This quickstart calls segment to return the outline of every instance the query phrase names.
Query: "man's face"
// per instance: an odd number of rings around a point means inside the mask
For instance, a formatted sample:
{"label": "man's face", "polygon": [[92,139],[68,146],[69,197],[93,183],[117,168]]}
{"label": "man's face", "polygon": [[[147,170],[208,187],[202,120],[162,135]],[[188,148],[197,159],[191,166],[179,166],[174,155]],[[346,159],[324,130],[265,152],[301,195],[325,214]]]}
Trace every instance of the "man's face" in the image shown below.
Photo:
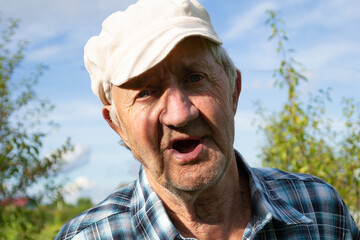
{"label": "man's face", "polygon": [[138,77],[118,87],[113,87],[112,91],[114,103],[119,116],[120,125],[116,130],[133,153],[135,157],[143,164],[149,181],[176,191],[194,191],[203,189],[219,181],[227,169],[233,157],[234,119],[239,91],[238,87],[233,94],[229,81],[223,69],[216,61],[199,38],[189,38],[179,43],[162,62]]}

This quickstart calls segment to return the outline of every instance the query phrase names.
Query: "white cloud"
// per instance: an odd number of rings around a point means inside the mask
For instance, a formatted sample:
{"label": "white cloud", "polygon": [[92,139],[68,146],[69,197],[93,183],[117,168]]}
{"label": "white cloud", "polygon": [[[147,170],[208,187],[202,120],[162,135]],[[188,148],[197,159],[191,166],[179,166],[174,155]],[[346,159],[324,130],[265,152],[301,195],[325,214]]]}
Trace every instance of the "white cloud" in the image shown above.
{"label": "white cloud", "polygon": [[89,147],[85,145],[78,144],[74,146],[74,150],[73,152],[69,152],[65,154],[64,158],[66,162],[65,166],[62,169],[62,171],[67,173],[79,168],[82,167],[86,166],[89,162],[90,154],[91,152]]}
{"label": "white cloud", "polygon": [[101,116],[101,111],[102,107],[100,101],[88,101],[81,99],[74,99],[71,101],[64,101],[56,102],[56,109],[51,117],[57,122],[71,121],[72,120],[89,122],[91,120],[98,120]]}
{"label": "white cloud", "polygon": [[311,25],[312,26],[320,26],[328,28],[341,27],[345,27],[349,24],[355,24],[356,27],[358,25],[354,23],[355,19],[360,19],[360,15],[357,13],[360,8],[360,2],[356,0],[348,0],[344,1],[340,0],[324,0],[313,2],[311,6],[305,11],[301,11],[296,14],[292,16],[292,20],[288,21],[290,27],[299,28]]}
{"label": "white cloud", "polygon": [[354,90],[359,89],[360,85],[360,70],[356,70],[340,68],[320,68],[322,69],[318,69],[311,71],[311,76],[307,76],[310,82],[315,83],[313,82],[317,82],[322,85],[325,86],[336,84],[340,85],[340,83],[343,87],[348,86],[352,86],[352,90]]}
{"label": "white cloud", "polygon": [[245,12],[245,14],[235,17],[235,20],[232,20],[231,26],[223,35],[223,40],[228,41],[236,39],[246,34],[246,32],[253,30],[258,24],[263,24],[263,20],[265,16],[265,11],[269,9],[273,9],[275,6],[275,4],[270,2],[262,2],[257,5],[251,9]]}
{"label": "white cloud", "polygon": [[274,84],[275,80],[273,79],[253,79],[249,85],[249,86],[251,90],[270,90],[274,89]]}
{"label": "white cloud", "polygon": [[95,186],[96,185],[95,181],[92,181],[87,178],[83,176],[79,176],[72,182],[66,185],[65,189],[70,192],[76,192],[80,190],[86,190],[90,188]]}
{"label": "white cloud", "polygon": [[313,69],[325,67],[330,62],[335,60],[339,60],[338,58],[355,49],[359,48],[351,44],[337,43],[322,43],[311,48],[307,50],[302,50],[300,54],[295,54],[298,55],[297,59],[309,68]]}
{"label": "white cloud", "polygon": [[255,132],[256,128],[253,124],[256,117],[254,111],[245,111],[239,110],[235,117],[235,122],[236,132],[242,131],[241,132],[247,131],[254,132]]}
{"label": "white cloud", "polygon": [[73,203],[75,203],[78,198],[84,195],[84,192],[95,188],[97,184],[96,181],[88,179],[89,178],[82,176],[78,176],[74,181],[67,184],[64,189],[65,191],[65,198],[66,202]]}
{"label": "white cloud", "polygon": [[[41,61],[42,62],[61,58],[66,54],[71,55],[70,49],[81,49],[84,44],[84,39],[88,39],[91,36],[100,32],[102,21],[112,13],[119,10],[124,10],[130,4],[135,2],[135,0],[124,0],[120,1],[114,0],[66,0],[53,2],[53,1],[40,0],[28,1],[16,0],[10,1],[0,0],[1,11],[4,18],[13,17],[21,20],[19,29],[16,36],[20,39],[25,39],[29,41],[30,47],[36,45],[36,49],[29,49],[35,51],[34,55],[41,55],[50,48],[51,52],[47,53]],[[59,43],[58,38],[63,38]],[[33,59],[39,61],[37,57]]]}
{"label": "white cloud", "polygon": [[34,50],[30,52],[27,56],[27,60],[31,61],[32,62],[42,62],[45,60],[43,59],[48,59],[61,53],[62,53],[63,49],[63,47],[59,46],[45,46],[47,47],[43,47],[38,50]]}

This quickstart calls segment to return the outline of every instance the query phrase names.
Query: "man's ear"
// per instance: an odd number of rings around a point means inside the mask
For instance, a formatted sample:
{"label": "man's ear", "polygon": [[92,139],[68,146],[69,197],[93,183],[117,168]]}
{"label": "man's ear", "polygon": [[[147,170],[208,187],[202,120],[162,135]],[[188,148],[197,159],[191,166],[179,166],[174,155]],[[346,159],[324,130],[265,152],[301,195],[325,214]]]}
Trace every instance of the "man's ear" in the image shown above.
{"label": "man's ear", "polygon": [[105,105],[102,110],[102,114],[104,118],[109,125],[115,132],[119,134],[120,138],[121,137],[125,144],[127,144],[127,140],[126,135],[119,121],[118,123],[117,123],[112,120],[110,116],[110,112],[112,107],[110,106],[112,105]]}
{"label": "man's ear", "polygon": [[241,72],[237,69],[236,71],[237,75],[235,82],[235,88],[233,94],[233,108],[234,116],[237,110],[238,100],[241,92],[242,82],[241,76]]}

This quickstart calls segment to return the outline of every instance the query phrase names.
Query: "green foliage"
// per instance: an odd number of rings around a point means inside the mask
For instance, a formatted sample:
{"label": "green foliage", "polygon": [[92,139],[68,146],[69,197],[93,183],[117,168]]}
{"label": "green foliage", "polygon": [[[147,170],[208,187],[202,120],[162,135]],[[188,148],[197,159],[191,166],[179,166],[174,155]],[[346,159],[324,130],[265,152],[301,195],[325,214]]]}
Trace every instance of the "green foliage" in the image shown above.
{"label": "green foliage", "polygon": [[57,210],[55,216],[55,221],[57,222],[61,222],[63,223],[74,217],[78,214],[92,207],[93,205],[90,198],[79,198],[76,203],[75,205],[69,204],[63,201],[57,203]]}
{"label": "green foliage", "polygon": [[275,85],[281,88],[285,88],[287,92],[287,99],[279,112],[268,114],[258,102],[256,111],[259,117],[258,128],[264,134],[266,139],[259,156],[265,166],[274,167],[289,171],[312,174],[321,178],[335,187],[339,192],[351,211],[356,221],[360,224],[360,217],[359,213],[360,203],[360,112],[353,99],[344,99],[343,119],[345,123],[342,130],[334,130],[332,120],[326,117],[325,110],[326,102],[331,101],[329,91],[320,90],[318,94],[310,97],[306,104],[300,100],[301,94],[299,87],[302,82],[307,81],[306,77],[300,73],[301,64],[289,56],[293,51],[285,49],[285,43],[288,39],[284,30],[279,27],[285,22],[279,18],[279,13],[274,11],[268,11],[269,17],[267,23],[273,28],[269,40],[276,39],[278,44],[276,51],[282,58],[279,68],[275,70],[274,77],[276,78]]}
{"label": "green foliage", "polygon": [[70,219],[74,217],[80,213],[92,207],[93,204],[90,198],[79,198],[75,204],[69,204],[62,200],[56,201],[53,204],[45,206],[42,206],[43,212],[47,212],[47,218],[45,226],[40,233],[35,235],[35,239],[54,239],[63,224]]}
{"label": "green foliage", "polygon": [[[39,232],[44,225],[45,217],[37,207],[41,200],[46,196],[52,198],[58,196],[61,190],[61,186],[56,185],[54,179],[61,166],[63,154],[72,149],[69,140],[64,144],[47,156],[42,156],[41,151],[44,140],[50,130],[57,125],[47,120],[47,114],[54,108],[49,102],[38,98],[34,88],[45,69],[44,65],[39,65],[34,73],[27,77],[20,79],[14,76],[15,71],[19,66],[24,57],[24,50],[26,46],[26,41],[18,41],[14,43],[14,38],[18,24],[18,20],[10,19],[8,25],[0,34],[0,239],[31,239],[34,232]],[[34,204],[31,208],[14,206],[13,200],[20,197],[34,200]]]}
{"label": "green foliage", "polygon": [[2,209],[1,217],[3,218],[1,220],[4,225],[1,226],[1,232],[0,239],[32,239],[33,234],[40,232],[44,226],[46,221],[46,214],[40,207],[36,208],[21,207],[15,206],[7,206],[6,209]]}

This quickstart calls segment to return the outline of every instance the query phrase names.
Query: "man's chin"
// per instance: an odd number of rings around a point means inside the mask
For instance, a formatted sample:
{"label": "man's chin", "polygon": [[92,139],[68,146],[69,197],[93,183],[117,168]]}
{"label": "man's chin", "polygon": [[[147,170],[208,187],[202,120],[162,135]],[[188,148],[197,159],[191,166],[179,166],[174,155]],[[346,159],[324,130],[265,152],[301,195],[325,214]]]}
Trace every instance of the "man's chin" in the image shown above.
{"label": "man's chin", "polygon": [[181,184],[174,184],[171,186],[179,191],[190,193],[195,192],[201,191],[207,188],[211,185],[212,185],[211,182],[204,182],[196,184],[193,183],[189,184],[185,184],[179,185]]}
{"label": "man's chin", "polygon": [[176,195],[181,196],[191,196],[199,193],[204,191],[217,184],[220,180],[222,176],[221,171],[217,172],[212,172],[212,174],[208,175],[204,175],[205,177],[200,176],[194,177],[184,177],[178,181],[169,180],[165,187],[171,192]]}

